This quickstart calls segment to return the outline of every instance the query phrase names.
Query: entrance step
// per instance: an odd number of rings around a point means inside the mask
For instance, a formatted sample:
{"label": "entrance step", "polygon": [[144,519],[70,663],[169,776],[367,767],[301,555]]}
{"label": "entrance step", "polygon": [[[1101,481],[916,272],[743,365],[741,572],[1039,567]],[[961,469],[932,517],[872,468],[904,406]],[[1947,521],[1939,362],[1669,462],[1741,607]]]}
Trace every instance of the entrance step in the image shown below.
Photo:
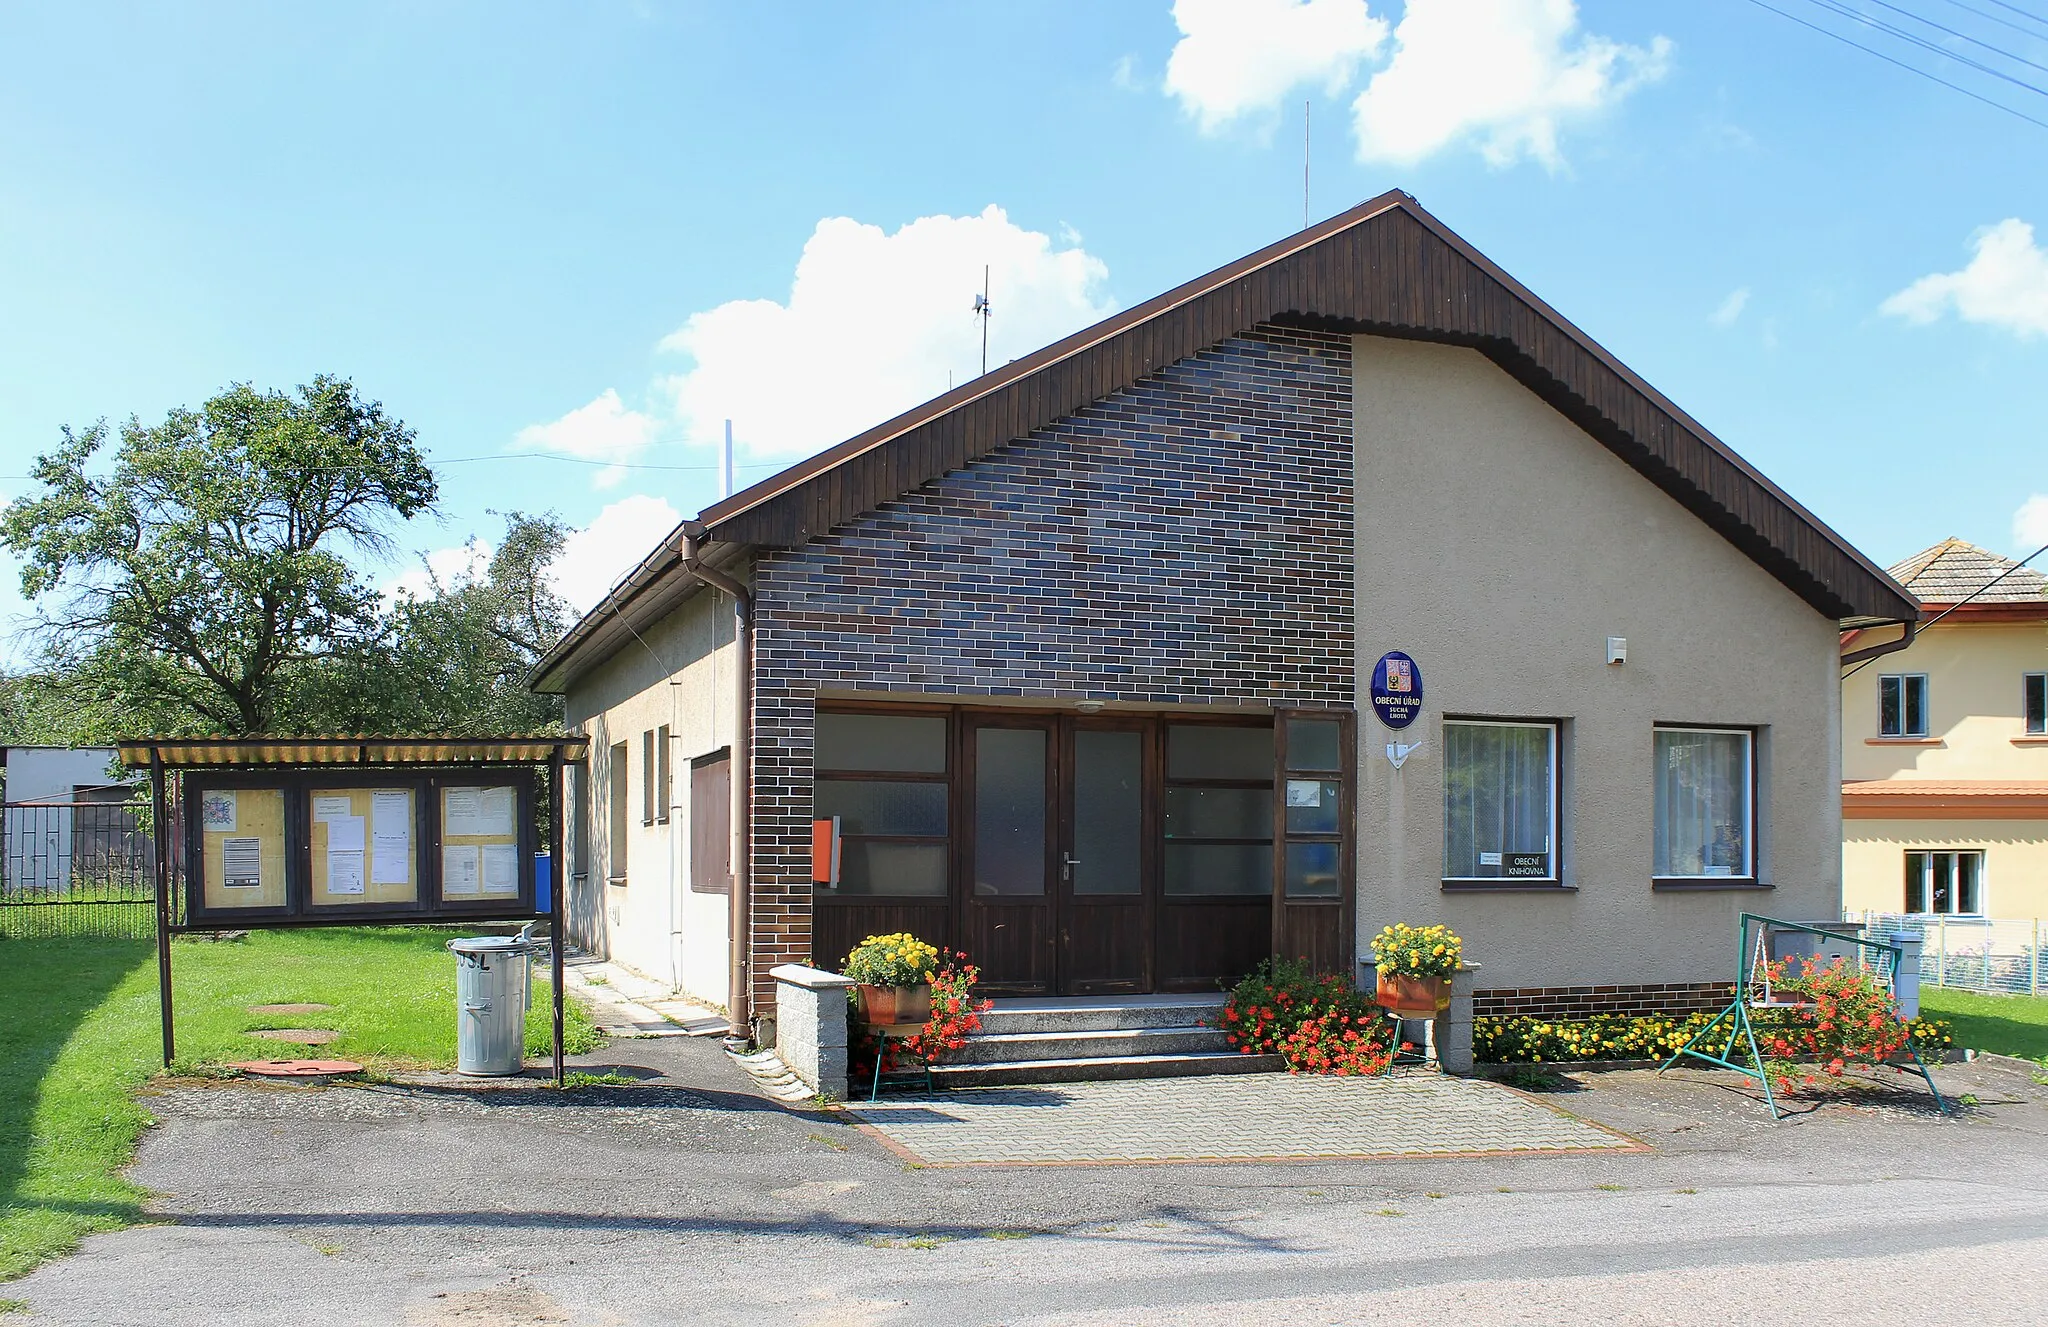
{"label": "entrance step", "polygon": [[1179,1055],[1202,1052],[1229,1052],[1233,1050],[1221,1033],[1208,1027],[1178,1026],[1010,1032],[976,1035],[950,1059],[955,1063],[1035,1062],[1129,1056]]}
{"label": "entrance step", "polygon": [[1208,1051],[1174,1055],[1130,1055],[973,1064],[951,1063],[935,1067],[932,1072],[935,1083],[942,1086],[967,1087],[1271,1072],[1283,1067],[1279,1056],[1259,1056],[1228,1052]]}
{"label": "entrance step", "polygon": [[1216,1025],[1225,1004],[1221,993],[1183,995],[1119,996],[1001,999],[980,1016],[982,1030],[933,1073],[936,1083],[953,1086],[1018,1084],[1263,1072],[1281,1068],[1278,1057],[1244,1055],[1234,1051]]}

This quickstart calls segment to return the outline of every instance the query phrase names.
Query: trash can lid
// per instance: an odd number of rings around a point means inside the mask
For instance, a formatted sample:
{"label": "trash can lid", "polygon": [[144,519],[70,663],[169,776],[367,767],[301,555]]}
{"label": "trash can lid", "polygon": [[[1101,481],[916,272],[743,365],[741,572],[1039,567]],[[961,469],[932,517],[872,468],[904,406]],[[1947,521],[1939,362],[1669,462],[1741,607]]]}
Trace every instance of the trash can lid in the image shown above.
{"label": "trash can lid", "polygon": [[459,954],[497,954],[534,951],[545,946],[545,939],[522,939],[516,936],[490,936],[451,939],[447,943],[447,949]]}

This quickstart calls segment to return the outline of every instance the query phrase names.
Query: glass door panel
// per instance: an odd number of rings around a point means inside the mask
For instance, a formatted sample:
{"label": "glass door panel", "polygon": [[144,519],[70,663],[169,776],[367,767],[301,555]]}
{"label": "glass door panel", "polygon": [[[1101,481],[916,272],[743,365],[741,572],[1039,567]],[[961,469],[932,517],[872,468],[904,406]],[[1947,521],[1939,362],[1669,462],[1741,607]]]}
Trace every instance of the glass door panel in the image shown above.
{"label": "glass door panel", "polygon": [[1073,893],[1078,896],[1137,896],[1143,892],[1143,734],[1135,731],[1095,731],[1083,729],[1074,734],[1074,841],[1069,860]]}

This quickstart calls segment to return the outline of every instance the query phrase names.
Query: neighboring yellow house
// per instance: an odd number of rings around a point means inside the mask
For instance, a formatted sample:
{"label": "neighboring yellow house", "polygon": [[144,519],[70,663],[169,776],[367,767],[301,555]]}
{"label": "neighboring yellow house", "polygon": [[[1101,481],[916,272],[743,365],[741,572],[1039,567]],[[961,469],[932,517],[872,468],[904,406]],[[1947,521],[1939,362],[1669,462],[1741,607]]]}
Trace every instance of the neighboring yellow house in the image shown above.
{"label": "neighboring yellow house", "polygon": [[[1891,568],[1891,575],[1925,604],[1923,623],[1954,607],[1903,650],[1875,658],[1846,677],[1843,685],[1844,905],[1848,911],[2026,919],[2048,917],[2048,576],[1953,537]],[[1843,641],[1847,652],[1875,643],[1852,632]]]}

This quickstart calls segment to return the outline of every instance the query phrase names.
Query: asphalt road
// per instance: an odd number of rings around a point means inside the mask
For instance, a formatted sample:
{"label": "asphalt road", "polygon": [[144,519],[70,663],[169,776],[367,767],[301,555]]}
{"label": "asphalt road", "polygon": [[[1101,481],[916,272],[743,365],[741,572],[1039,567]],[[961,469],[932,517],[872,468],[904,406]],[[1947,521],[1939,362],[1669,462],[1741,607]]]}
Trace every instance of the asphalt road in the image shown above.
{"label": "asphalt road", "polygon": [[90,1239],[81,1251],[0,1290],[31,1305],[25,1323],[798,1324],[1499,1322],[1504,1323],[2036,1323],[2048,1321],[2048,1091],[2009,1069],[1979,1064],[1937,1070],[1945,1088],[1978,1098],[1961,1119],[1941,1119],[1909,1088],[1848,1097],[1776,1125],[1750,1100],[1705,1078],[1591,1073],[1558,1103],[1650,1143],[1649,1153],[1472,1159],[946,1169],[913,1167],[834,1115],[791,1113],[764,1101],[710,1043],[624,1042],[594,1059],[663,1073],[662,1086],[584,1089],[570,1098],[535,1090],[172,1088],[150,1099],[158,1118],[134,1171],[169,1223]]}

